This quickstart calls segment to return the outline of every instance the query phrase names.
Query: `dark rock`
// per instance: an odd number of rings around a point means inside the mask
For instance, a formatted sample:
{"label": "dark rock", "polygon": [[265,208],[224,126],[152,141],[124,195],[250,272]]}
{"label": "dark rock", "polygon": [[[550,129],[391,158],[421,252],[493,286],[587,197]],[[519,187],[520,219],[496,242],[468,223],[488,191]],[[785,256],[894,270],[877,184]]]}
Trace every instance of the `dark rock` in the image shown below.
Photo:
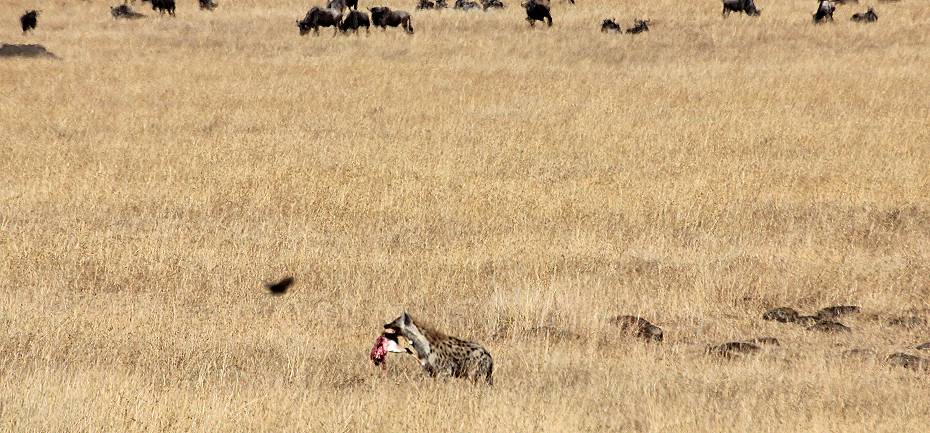
{"label": "dark rock", "polygon": [[763,320],[772,321],[776,321],[782,323],[790,323],[798,321],[799,313],[795,310],[788,307],[780,307],[778,308],[772,309],[766,312],[762,316]]}
{"label": "dark rock", "polygon": [[46,50],[45,46],[33,44],[2,44],[0,47],[0,57],[29,57],[34,58],[43,57],[55,59],[59,59],[56,55]]}
{"label": "dark rock", "polygon": [[916,371],[930,371],[930,360],[916,356],[910,355],[903,353],[894,353],[888,357],[886,361],[888,365],[910,369]]}
{"label": "dark rock", "polygon": [[922,327],[927,325],[927,321],[922,318],[914,316],[909,316],[907,317],[897,317],[889,319],[886,323],[890,326],[894,326],[906,328],[917,328]]}
{"label": "dark rock", "polygon": [[645,319],[636,316],[620,315],[611,319],[610,323],[620,327],[622,331],[630,334],[650,341],[659,342],[663,341],[663,333],[662,329],[654,325]]}
{"label": "dark rock", "polygon": [[754,354],[762,350],[757,344],[746,342],[729,342],[716,346],[712,346],[707,349],[705,353],[730,359],[740,357],[744,355]]}
{"label": "dark rock", "polygon": [[832,306],[824,308],[815,313],[814,317],[821,321],[835,319],[847,315],[859,313],[861,309],[857,306],[843,305],[841,306]]}
{"label": "dark rock", "polygon": [[850,328],[838,322],[832,321],[821,321],[807,328],[808,330],[829,333],[836,333],[851,332]]}

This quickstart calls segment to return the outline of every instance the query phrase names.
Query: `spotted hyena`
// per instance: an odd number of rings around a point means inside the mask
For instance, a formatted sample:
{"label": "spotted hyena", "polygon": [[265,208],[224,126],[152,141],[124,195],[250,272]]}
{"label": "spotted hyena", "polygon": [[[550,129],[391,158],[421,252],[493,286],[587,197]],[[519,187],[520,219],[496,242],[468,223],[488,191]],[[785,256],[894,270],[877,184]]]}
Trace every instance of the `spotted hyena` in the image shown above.
{"label": "spotted hyena", "polygon": [[415,323],[412,317],[405,312],[399,317],[393,321],[384,325],[385,335],[400,335],[412,344],[415,354],[425,372],[431,376],[449,376],[459,378],[470,378],[475,381],[483,379],[489,384],[493,384],[493,361],[489,351],[479,344],[452,337],[430,328],[422,324]]}

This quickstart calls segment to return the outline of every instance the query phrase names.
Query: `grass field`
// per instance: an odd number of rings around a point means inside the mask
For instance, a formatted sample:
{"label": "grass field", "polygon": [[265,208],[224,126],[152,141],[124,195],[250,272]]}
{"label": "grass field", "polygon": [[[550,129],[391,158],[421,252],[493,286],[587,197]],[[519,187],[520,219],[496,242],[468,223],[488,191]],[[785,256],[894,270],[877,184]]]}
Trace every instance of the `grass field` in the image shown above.
{"label": "grass field", "polygon": [[[884,366],[884,357],[930,340],[930,326],[889,327],[887,318],[930,314],[930,4],[917,0],[875,4],[881,20],[869,26],[847,21],[869,3],[838,7],[835,24],[812,26],[813,0],[758,0],[762,17],[720,16],[720,1],[653,0],[553,2],[554,27],[529,29],[515,0],[503,12],[414,12],[412,0],[387,3],[413,12],[413,37],[395,29],[357,36],[298,36],[294,23],[311,6],[307,1],[224,0],[213,14],[198,11],[194,0],[179,0],[177,18],[157,18],[146,4],[135,7],[150,17],[136,22],[114,21],[105,1],[10,0],[0,4],[0,43],[41,43],[63,60],[0,59],[0,432],[310,431],[474,432],[924,432],[930,424],[930,374]],[[412,358],[392,357],[384,374],[366,359],[381,326],[404,311],[454,335],[482,342],[496,359],[494,388],[425,378]],[[831,304],[859,304],[864,312],[844,321],[854,332],[831,336],[760,319],[766,308],[787,305],[809,313]],[[708,344],[771,335],[783,344],[747,359],[723,360],[703,354]],[[666,331],[663,344],[645,344],[620,334],[606,319],[617,314],[641,314]],[[652,31],[637,36],[600,34],[600,20],[612,16],[628,27],[635,18],[652,18]],[[298,281],[289,294],[270,298],[261,284],[289,273]],[[23,37],[16,18],[35,6],[43,10],[36,33]],[[578,333],[581,339],[540,338],[527,331],[542,324]],[[871,348],[876,356],[851,359],[840,354],[849,348]]]}

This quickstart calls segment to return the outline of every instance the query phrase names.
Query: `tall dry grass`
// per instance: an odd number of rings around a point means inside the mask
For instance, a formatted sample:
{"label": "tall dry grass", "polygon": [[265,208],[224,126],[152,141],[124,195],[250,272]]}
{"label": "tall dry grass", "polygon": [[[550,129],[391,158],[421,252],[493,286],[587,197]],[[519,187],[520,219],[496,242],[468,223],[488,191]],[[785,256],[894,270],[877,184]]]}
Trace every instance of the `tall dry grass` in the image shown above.
{"label": "tall dry grass", "polygon": [[[0,3],[0,42],[41,43],[64,60],[0,60],[0,432],[120,431],[691,432],[922,432],[930,422],[930,375],[882,366],[882,357],[930,339],[930,328],[898,329],[883,318],[930,312],[930,6],[916,0],[878,5],[879,23],[857,26],[846,20],[866,5],[840,7],[834,25],[811,26],[812,1],[760,1],[763,17],[721,19],[718,1],[555,2],[553,29],[529,29],[514,1],[503,13],[415,12],[413,38],[395,30],[356,37],[299,37],[293,23],[309,6],[305,1],[225,1],[215,13],[200,13],[192,0],[180,0],[177,19],[111,20],[107,2],[13,1]],[[453,334],[483,342],[496,358],[494,389],[425,379],[412,360],[393,357],[383,375],[365,357],[381,325],[405,310]],[[764,309],[785,304],[808,312],[836,302],[862,305],[850,335],[827,336],[759,320]],[[706,345],[764,335],[779,337],[783,346],[747,360],[726,362],[703,355]],[[620,313],[642,314],[665,329],[666,342],[648,346],[618,335],[605,319]],[[637,17],[653,18],[653,31],[637,36],[599,34],[599,21],[610,15],[628,25]],[[260,282],[293,273],[298,285],[284,298],[266,297]],[[20,35],[15,17],[34,4],[45,10],[35,35]],[[580,333],[582,340],[539,339],[526,332],[541,323]],[[874,359],[846,359],[840,353],[853,346],[876,350]],[[413,11],[412,0],[389,3]]]}

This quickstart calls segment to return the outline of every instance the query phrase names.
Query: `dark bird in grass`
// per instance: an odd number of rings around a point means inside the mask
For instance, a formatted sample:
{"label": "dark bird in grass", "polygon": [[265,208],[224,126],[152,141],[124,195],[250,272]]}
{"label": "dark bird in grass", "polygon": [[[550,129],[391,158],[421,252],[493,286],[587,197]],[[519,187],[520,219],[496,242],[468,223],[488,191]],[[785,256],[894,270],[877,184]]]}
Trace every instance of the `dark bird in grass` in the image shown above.
{"label": "dark bird in grass", "polygon": [[37,19],[39,12],[35,10],[30,10],[20,17],[21,26],[23,33],[25,33],[36,28],[37,24]]}
{"label": "dark bird in grass", "polygon": [[280,280],[276,282],[270,283],[265,283],[265,286],[272,295],[281,295],[287,292],[288,289],[293,285],[294,281],[294,277],[285,277]]}

